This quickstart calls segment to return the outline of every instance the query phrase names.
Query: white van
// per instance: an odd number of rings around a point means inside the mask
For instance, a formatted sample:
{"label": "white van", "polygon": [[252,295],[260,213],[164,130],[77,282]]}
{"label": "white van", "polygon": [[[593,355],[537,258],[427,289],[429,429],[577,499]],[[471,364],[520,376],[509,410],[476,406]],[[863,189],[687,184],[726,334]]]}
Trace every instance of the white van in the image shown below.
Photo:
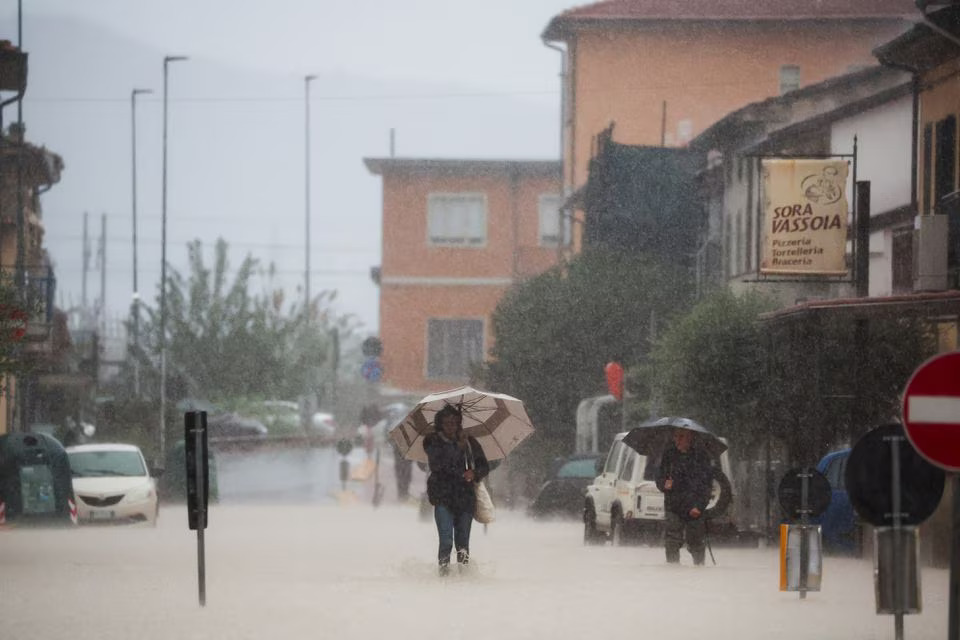
{"label": "white van", "polygon": [[[587,489],[583,515],[585,544],[601,544],[608,539],[615,545],[620,545],[628,538],[650,541],[658,540],[665,520],[664,495],[655,485],[658,457],[641,455],[622,441],[627,432],[617,433],[601,468],[596,469],[600,474]],[[724,532],[737,531],[726,512],[732,499],[729,458],[725,451],[715,462],[715,476],[712,496],[705,515],[711,519],[709,531]]]}

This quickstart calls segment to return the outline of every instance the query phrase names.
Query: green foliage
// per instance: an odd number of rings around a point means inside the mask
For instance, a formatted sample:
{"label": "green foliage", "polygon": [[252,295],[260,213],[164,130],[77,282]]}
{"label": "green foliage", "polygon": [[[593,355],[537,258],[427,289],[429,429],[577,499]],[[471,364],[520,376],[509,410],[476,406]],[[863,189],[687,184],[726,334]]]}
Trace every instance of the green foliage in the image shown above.
{"label": "green foliage", "polygon": [[661,415],[682,415],[700,421],[722,435],[731,438],[748,438],[762,427],[757,418],[758,390],[762,388],[764,380],[764,358],[762,332],[757,320],[758,314],[774,309],[773,300],[753,293],[738,297],[726,289],[700,302],[685,316],[670,326],[656,347],[651,365],[643,369],[641,376],[656,387],[662,399]]}
{"label": "green foliage", "polygon": [[[273,274],[272,269],[260,271],[257,260],[248,254],[234,273],[231,281],[226,242],[220,238],[215,245],[212,267],[205,265],[202,244],[198,239],[188,245],[190,271],[186,276],[172,269],[167,282],[166,340],[167,348],[168,396],[174,399],[191,396],[229,403],[238,398],[294,398],[316,390],[321,371],[331,356],[331,337],[334,329],[347,336],[353,328],[351,318],[336,318],[325,310],[335,293],[323,292],[313,299],[308,310],[295,304],[285,308],[283,291],[269,288]],[[139,354],[145,378],[150,379],[154,397],[159,376],[160,304],[158,291],[156,307],[143,309],[146,317],[142,323],[143,349]],[[258,274],[269,284],[260,295],[251,294],[251,279]]]}
{"label": "green foliage", "polygon": [[868,430],[888,421],[899,419],[901,393],[914,369],[935,352],[936,338],[930,325],[918,319],[884,316],[859,319],[848,316],[810,316],[792,322],[771,324],[766,331],[769,354],[768,371],[763,389],[761,413],[773,436],[783,440],[799,462],[813,462],[830,448],[851,444]]}
{"label": "green foliage", "polygon": [[611,360],[621,361],[626,369],[645,358],[650,349],[651,317],[660,325],[676,313],[684,310],[688,292],[682,268],[659,263],[648,257],[594,249],[580,255],[566,267],[554,269],[513,287],[502,299],[492,319],[496,343],[490,353],[490,361],[479,375],[486,387],[522,398],[537,431],[519,453],[534,457],[537,464],[545,464],[554,457],[573,452],[576,408],[582,398],[605,393],[604,365]]}
{"label": "green foliage", "polygon": [[696,419],[735,441],[741,452],[771,436],[784,443],[795,462],[814,463],[829,449],[852,442],[871,428],[898,416],[900,395],[912,371],[933,352],[934,339],[927,325],[916,319],[880,317],[857,321],[853,316],[812,314],[776,319],[758,317],[774,308],[773,300],[753,293],[739,297],[728,291],[722,291],[696,305],[689,314],[672,325],[655,348],[652,369],[641,369],[641,377],[647,377],[657,388],[662,399],[661,414],[679,414]]}

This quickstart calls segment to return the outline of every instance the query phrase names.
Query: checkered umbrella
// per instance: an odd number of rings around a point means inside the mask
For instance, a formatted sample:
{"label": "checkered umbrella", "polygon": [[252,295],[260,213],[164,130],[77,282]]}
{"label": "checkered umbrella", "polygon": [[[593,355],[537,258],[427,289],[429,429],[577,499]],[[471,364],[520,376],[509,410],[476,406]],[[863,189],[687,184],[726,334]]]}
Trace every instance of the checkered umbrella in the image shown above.
{"label": "checkered umbrella", "polygon": [[489,461],[502,459],[521,442],[534,431],[533,427],[521,400],[508,395],[477,390],[468,386],[431,394],[423,398],[389,434],[392,441],[406,459],[426,463],[427,459],[423,446],[423,438],[434,431],[434,416],[445,406],[453,406],[461,411],[463,429],[468,435],[477,439]]}

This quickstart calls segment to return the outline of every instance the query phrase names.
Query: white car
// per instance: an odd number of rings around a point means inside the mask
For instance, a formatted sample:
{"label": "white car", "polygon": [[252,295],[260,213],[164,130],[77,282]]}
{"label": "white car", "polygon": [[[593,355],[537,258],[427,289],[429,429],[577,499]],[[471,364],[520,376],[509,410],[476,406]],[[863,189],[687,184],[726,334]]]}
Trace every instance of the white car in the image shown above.
{"label": "white car", "polygon": [[158,498],[155,479],[151,476],[142,452],[137,446],[128,444],[87,444],[67,447],[72,476],[74,493],[77,499],[78,519],[81,524],[119,522],[146,522],[155,527],[158,511]]}
{"label": "white car", "polygon": [[[664,496],[655,485],[656,462],[636,451],[622,442],[625,432],[616,435],[602,467],[597,469],[600,474],[587,488],[584,509],[584,543],[599,544],[609,539],[613,545],[621,545],[628,537],[652,541],[658,539],[665,519]],[[729,456],[724,452],[718,460],[714,460],[715,470],[724,472],[715,474],[713,493],[707,509],[725,512],[731,498]],[[733,525],[725,515],[715,523],[714,530],[726,529]]]}

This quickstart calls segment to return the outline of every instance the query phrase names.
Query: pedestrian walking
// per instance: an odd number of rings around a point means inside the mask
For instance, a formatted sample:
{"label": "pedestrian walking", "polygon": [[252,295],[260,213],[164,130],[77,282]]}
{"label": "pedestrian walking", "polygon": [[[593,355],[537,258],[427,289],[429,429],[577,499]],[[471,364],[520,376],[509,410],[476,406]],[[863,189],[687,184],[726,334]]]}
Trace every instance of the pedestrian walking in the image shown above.
{"label": "pedestrian walking", "polygon": [[704,513],[711,496],[712,486],[712,464],[708,453],[704,448],[696,446],[696,436],[691,430],[675,427],[672,433],[672,443],[664,450],[657,473],[656,486],[665,494],[665,550],[667,563],[679,563],[681,548],[685,542],[695,565],[703,565],[705,558],[706,523]]}
{"label": "pedestrian walking", "polygon": [[475,506],[475,483],[482,481],[489,471],[489,465],[482,448],[475,438],[468,436],[463,432],[461,412],[455,406],[447,405],[436,413],[434,421],[434,431],[424,438],[423,447],[428,459],[430,474],[427,480],[427,491],[429,502],[433,507],[439,542],[438,554],[439,572],[441,576],[449,574],[451,553],[455,547],[458,564],[462,570],[470,562],[469,542]]}

